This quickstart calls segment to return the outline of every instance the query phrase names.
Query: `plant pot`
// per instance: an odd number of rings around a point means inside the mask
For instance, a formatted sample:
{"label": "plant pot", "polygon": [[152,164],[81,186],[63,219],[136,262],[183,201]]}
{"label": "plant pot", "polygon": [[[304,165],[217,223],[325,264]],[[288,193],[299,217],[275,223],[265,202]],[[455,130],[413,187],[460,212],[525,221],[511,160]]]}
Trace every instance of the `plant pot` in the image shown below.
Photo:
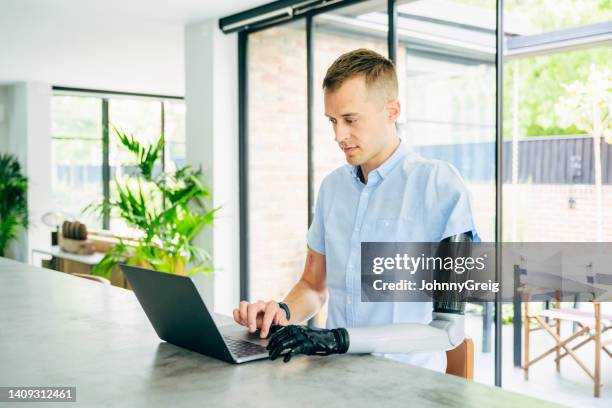
{"label": "plant pot", "polygon": [[67,252],[84,255],[90,255],[95,252],[95,248],[94,243],[90,240],[78,240],[66,238],[60,234],[58,238],[59,238],[59,245],[62,250]]}

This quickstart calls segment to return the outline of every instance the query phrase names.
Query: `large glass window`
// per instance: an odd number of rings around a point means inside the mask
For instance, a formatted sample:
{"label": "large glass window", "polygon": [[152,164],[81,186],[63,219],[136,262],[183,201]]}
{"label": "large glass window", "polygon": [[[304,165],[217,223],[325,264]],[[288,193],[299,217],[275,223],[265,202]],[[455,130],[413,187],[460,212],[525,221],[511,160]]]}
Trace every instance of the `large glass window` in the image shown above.
{"label": "large glass window", "polygon": [[67,216],[81,219],[91,227],[98,229],[102,227],[102,220],[92,214],[81,215],[81,211],[90,203],[101,200],[103,192],[102,185],[102,107],[101,99],[93,97],[57,95],[52,98],[52,205],[53,211],[60,211]]}
{"label": "large glass window", "polygon": [[504,217],[504,239],[510,241],[572,241],[612,241],[612,201],[609,197],[612,192],[612,146],[603,137],[597,137],[596,143],[590,130],[593,113],[589,104],[607,96],[600,96],[598,86],[605,86],[605,76],[610,76],[611,47],[596,47],[587,49],[513,59],[505,63],[505,119],[504,134],[508,163],[505,176],[504,191],[506,197]]}
{"label": "large glass window", "polygon": [[[171,171],[185,164],[185,106],[182,100],[162,100],[155,98],[106,94],[99,96],[74,92],[61,91],[52,97],[52,185],[53,211],[61,212],[67,217],[78,219],[84,222],[92,229],[106,228],[120,235],[129,234],[129,228],[119,219],[110,219],[108,225],[94,212],[81,213],[90,203],[102,202],[106,183],[112,198],[116,193],[114,180],[133,170],[134,162],[132,157],[120,144],[114,128],[132,135],[145,144],[155,143],[164,133],[165,145],[163,165],[167,171]],[[108,126],[109,142],[107,147],[109,152],[108,160],[110,176],[109,180],[103,180],[104,146],[103,130]],[[103,114],[107,106],[108,115]]]}
{"label": "large glass window", "polygon": [[[505,25],[510,25],[521,35],[532,35],[541,34],[562,29],[578,28],[587,24],[608,23],[612,20],[612,5],[609,0],[504,0]],[[512,15],[512,19],[507,18]]]}
{"label": "large glass window", "polygon": [[[440,1],[403,1],[398,7],[398,37],[399,43],[397,67],[400,78],[400,95],[403,111],[399,124],[404,140],[423,157],[449,162],[459,171],[472,196],[472,210],[478,232],[482,240],[491,242],[495,240],[495,145],[496,69],[495,20],[496,2],[492,0],[475,2],[447,1],[440,8]],[[494,325],[492,304],[467,304],[466,309],[466,334],[474,340],[476,365],[475,381],[493,384],[494,355],[493,351]]]}
{"label": "large glass window", "polygon": [[[612,20],[612,4],[607,1],[540,0],[528,1],[510,0],[504,2],[506,19],[510,16],[517,22],[522,22],[522,28],[513,37],[507,37],[508,53],[504,66],[504,128],[503,239],[514,242],[591,242],[612,241],[612,147],[603,135],[610,126],[603,123],[604,116],[609,114],[612,49],[608,46],[597,46],[598,40],[592,33],[601,29],[602,22]],[[531,319],[531,330],[527,330],[524,304],[504,305],[505,324],[502,331],[504,338],[512,347],[503,348],[503,387],[540,397],[545,389],[545,399],[572,406],[610,405],[602,391],[601,401],[593,397],[593,382],[575,361],[565,358],[556,366],[555,353],[529,366],[529,379],[525,381],[522,367],[555,344],[555,340],[544,330],[533,330],[539,326]],[[575,354],[591,373],[595,373],[596,357],[592,343],[579,348],[587,336],[579,336],[571,345]],[[594,316],[594,304],[569,297],[560,305],[570,311]],[[548,322],[563,340],[577,331],[577,325],[570,321],[552,320]],[[532,315],[543,309],[556,307],[554,302],[537,302],[532,298],[528,308]],[[609,357],[602,352],[601,374],[605,379],[610,372]],[[601,313],[612,313],[612,303],[601,303]],[[521,266],[529,270],[535,260],[525,258]]]}
{"label": "large glass window", "polygon": [[185,123],[186,107],[183,102],[164,102],[164,129],[166,153],[165,165],[167,170],[171,171],[186,165],[186,148]]}

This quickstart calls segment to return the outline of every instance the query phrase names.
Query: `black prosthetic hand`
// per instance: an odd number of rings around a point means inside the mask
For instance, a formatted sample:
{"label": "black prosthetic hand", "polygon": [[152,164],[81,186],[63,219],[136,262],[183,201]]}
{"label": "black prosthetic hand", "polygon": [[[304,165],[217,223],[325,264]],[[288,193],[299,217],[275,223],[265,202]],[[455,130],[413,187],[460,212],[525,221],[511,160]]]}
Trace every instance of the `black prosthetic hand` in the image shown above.
{"label": "black prosthetic hand", "polygon": [[270,339],[267,347],[271,360],[284,356],[283,361],[288,363],[292,357],[297,354],[314,355],[320,355],[341,354],[346,353],[349,347],[349,336],[347,330],[343,328],[331,329],[324,329],[310,328],[306,326],[290,325],[284,327],[273,334]]}

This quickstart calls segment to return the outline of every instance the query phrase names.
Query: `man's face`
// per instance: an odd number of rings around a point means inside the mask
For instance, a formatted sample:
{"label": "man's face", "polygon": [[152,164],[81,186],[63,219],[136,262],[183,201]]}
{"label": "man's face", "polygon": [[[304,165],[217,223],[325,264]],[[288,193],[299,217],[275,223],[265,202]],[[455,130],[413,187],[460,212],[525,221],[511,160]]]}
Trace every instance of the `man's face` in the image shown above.
{"label": "man's face", "polygon": [[332,124],[335,135],[335,140],[343,151],[348,163],[352,165],[362,165],[374,160],[394,141],[392,132],[399,112],[399,101],[385,101],[382,95],[374,90],[367,90],[364,76],[356,76],[346,80],[339,88],[333,91],[325,91],[325,114]]}

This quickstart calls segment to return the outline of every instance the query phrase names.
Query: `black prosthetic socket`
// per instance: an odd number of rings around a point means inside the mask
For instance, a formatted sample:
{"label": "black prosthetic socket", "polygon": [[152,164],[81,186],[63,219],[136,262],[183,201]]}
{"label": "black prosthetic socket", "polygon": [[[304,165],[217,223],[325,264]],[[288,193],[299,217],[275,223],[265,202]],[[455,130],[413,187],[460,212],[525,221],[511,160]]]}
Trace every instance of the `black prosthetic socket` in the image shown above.
{"label": "black prosthetic socket", "polygon": [[[469,257],[471,254],[471,244],[473,240],[471,231],[448,237],[442,240],[436,254],[437,258],[444,259],[448,257],[455,259],[462,257]],[[433,301],[434,312],[443,313],[464,314],[465,306],[465,300],[459,292],[455,291],[440,291],[433,293]],[[444,270],[437,270],[435,273],[435,280],[442,282],[449,282],[466,281],[469,277],[469,273],[459,274]]]}

